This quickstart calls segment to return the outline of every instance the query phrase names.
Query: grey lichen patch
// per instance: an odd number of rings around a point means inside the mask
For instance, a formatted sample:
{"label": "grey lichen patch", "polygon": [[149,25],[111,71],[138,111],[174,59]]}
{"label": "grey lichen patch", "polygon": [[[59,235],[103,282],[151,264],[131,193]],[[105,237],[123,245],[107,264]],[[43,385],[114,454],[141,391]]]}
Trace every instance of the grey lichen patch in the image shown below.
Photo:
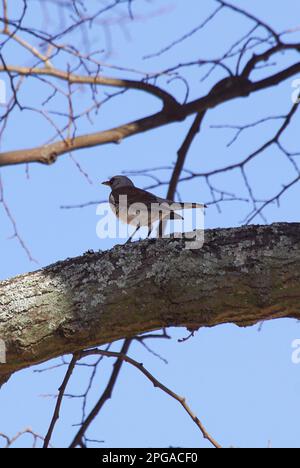
{"label": "grey lichen patch", "polygon": [[146,274],[146,278],[153,278],[155,283],[158,284],[162,283],[165,279],[166,277],[169,273],[171,267],[166,264],[166,263],[162,261],[158,261],[151,265],[150,269]]}
{"label": "grey lichen patch", "polygon": [[0,283],[0,337],[6,337],[9,344],[9,357],[11,366],[19,367],[38,362],[58,355],[163,326],[178,325],[194,326],[213,325],[226,322],[245,324],[272,317],[276,307],[277,315],[300,317],[299,295],[300,277],[300,224],[280,224],[272,226],[252,226],[234,229],[222,229],[206,231],[204,248],[197,250],[186,250],[184,239],[166,239],[137,242],[127,246],[118,246],[107,252],[94,253],[90,252],[81,257],[57,263],[45,269]]}
{"label": "grey lichen patch", "polygon": [[136,275],[136,272],[140,270],[143,266],[143,262],[144,258],[140,249],[135,249],[134,255],[121,255],[116,258],[116,273],[117,273],[111,281],[111,283],[115,283],[116,287],[120,288],[121,291],[126,285],[132,275]]}

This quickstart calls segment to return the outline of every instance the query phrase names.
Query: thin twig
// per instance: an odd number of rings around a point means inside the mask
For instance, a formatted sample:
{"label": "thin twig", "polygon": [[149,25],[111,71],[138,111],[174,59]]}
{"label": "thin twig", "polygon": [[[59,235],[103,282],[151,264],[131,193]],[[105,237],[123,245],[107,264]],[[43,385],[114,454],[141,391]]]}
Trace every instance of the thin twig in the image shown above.
{"label": "thin twig", "polygon": [[[75,448],[80,445],[89,427],[94,420],[97,416],[106,402],[111,398],[113,390],[118,379],[122,366],[124,360],[116,356],[118,358],[114,364],[114,368],[108,383],[103,393],[98,401],[85,420],[81,425],[80,429],[75,436],[69,448]],[[123,344],[122,349],[120,354],[123,356],[128,352],[132,339],[126,339]],[[87,350],[81,354],[81,358],[90,355]],[[108,351],[102,351],[105,352],[110,352]]]}
{"label": "thin twig", "polygon": [[[171,390],[154,377],[144,366],[128,356],[124,353],[120,353],[96,349],[83,352],[82,356],[99,355],[118,359],[118,361],[124,361],[136,368],[141,372],[153,383],[154,387],[158,388],[181,404],[181,405],[189,416],[200,430],[204,438],[208,440],[215,448],[222,448],[220,444],[209,434],[204,426],[199,419],[193,412],[189,406],[186,402],[186,399],[180,396]],[[74,443],[72,445],[74,448]]]}
{"label": "thin twig", "polygon": [[60,388],[59,387],[59,392],[54,412],[49,428],[47,434],[45,438],[43,447],[44,449],[48,448],[55,426],[60,416],[60,411],[65,392],[67,386],[75,368],[77,362],[81,355],[75,354],[73,356],[66,373],[62,384]]}

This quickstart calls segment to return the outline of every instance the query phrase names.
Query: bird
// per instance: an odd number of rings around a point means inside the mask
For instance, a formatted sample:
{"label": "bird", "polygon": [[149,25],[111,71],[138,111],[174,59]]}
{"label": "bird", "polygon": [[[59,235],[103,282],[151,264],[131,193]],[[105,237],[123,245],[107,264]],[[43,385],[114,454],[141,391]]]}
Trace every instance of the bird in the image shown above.
{"label": "bird", "polygon": [[127,176],[121,175],[116,175],[101,184],[111,188],[111,192],[109,196],[109,201],[110,207],[115,216],[123,222],[129,225],[133,225],[136,229],[125,244],[130,243],[135,235],[141,227],[148,226],[148,234],[147,239],[151,235],[154,223],[159,220],[162,221],[171,219],[174,220],[183,220],[183,217],[175,212],[186,209],[205,209],[206,205],[198,203],[189,203],[177,202],[159,197],[147,191],[137,187],[134,184]]}

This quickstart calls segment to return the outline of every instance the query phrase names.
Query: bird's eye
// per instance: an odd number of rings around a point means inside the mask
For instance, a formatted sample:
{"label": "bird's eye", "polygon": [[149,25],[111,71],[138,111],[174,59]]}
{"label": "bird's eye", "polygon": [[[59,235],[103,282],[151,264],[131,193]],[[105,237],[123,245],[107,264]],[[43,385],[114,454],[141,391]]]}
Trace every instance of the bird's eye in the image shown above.
{"label": "bird's eye", "polygon": [[113,178],[109,181],[112,183],[116,182],[115,181],[115,178]]}

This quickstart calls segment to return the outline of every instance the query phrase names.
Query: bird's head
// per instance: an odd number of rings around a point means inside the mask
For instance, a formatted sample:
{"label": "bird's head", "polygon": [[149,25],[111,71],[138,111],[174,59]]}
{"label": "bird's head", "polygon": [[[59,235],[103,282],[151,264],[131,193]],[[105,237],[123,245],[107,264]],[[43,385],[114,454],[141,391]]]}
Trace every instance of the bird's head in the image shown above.
{"label": "bird's head", "polygon": [[109,180],[101,183],[104,185],[108,186],[113,190],[120,188],[131,186],[130,187],[134,186],[133,182],[128,178],[129,177],[124,176],[114,176]]}

